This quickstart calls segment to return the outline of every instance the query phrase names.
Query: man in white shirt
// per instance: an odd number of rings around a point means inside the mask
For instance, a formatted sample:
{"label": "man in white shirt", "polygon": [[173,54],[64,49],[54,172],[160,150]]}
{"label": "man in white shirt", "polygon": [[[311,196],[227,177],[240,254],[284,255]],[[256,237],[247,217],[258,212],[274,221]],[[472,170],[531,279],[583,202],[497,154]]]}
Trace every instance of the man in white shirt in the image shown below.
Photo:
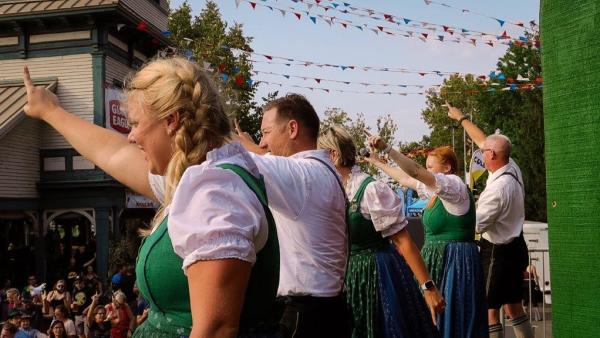
{"label": "man in white shirt", "polygon": [[522,287],[523,275],[528,263],[528,252],[522,233],[524,218],[524,190],[521,172],[517,164],[510,158],[511,144],[507,136],[496,134],[487,136],[474,124],[464,116],[460,110],[447,103],[449,109],[448,116],[458,121],[470,137],[483,152],[485,166],[489,173],[485,188],[478,199],[476,214],[476,232],[482,234],[481,244],[481,254],[486,286],[489,332],[491,338],[503,337],[503,330],[500,320],[499,310],[501,306],[509,316],[517,338],[533,338],[533,332],[528,318],[522,306]]}
{"label": "man in white shirt", "polygon": [[284,313],[280,323],[283,337],[345,337],[349,331],[345,300],[342,291],[348,253],[348,244],[346,220],[346,198],[337,173],[326,150],[316,150],[320,121],[314,109],[305,97],[295,94],[290,94],[268,103],[265,107],[261,126],[262,138],[259,145],[254,144],[250,137],[235,126],[244,146],[254,152],[267,155],[255,155],[254,159],[265,181],[269,204],[276,222],[280,247],[280,279],[278,295],[284,299],[285,305]]}

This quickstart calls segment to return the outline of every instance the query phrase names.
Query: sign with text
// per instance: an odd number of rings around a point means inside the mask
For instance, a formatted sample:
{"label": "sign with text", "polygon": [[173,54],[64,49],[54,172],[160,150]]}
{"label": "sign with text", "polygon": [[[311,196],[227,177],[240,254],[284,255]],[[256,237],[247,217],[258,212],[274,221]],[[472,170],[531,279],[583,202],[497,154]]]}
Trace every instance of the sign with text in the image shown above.
{"label": "sign with text", "polygon": [[126,208],[131,209],[146,209],[151,208],[155,209],[159,207],[159,204],[150,199],[140,195],[128,192],[126,194]]}
{"label": "sign with text", "polygon": [[105,88],[105,111],[106,121],[105,125],[107,129],[114,130],[123,134],[127,134],[130,132],[130,128],[128,124],[126,112],[124,110],[121,100],[123,93],[121,89],[115,88]]}

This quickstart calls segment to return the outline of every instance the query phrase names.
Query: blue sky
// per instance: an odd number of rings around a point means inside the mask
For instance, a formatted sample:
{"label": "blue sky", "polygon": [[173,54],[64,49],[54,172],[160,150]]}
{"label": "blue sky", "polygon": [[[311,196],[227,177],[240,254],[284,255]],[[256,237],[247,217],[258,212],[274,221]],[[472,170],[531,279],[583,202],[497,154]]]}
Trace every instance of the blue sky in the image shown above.
{"label": "blue sky", "polygon": [[[350,16],[313,7],[310,11],[306,4],[285,0],[256,0],[258,6],[254,9],[244,0],[237,9],[235,0],[218,0],[218,4],[224,20],[230,24],[241,23],[247,36],[253,37],[252,47],[256,53],[331,64],[447,71],[484,75],[495,69],[497,58],[504,54],[507,46],[499,45],[492,47],[478,43],[477,47],[464,43],[440,42],[429,36],[427,43],[415,38],[394,37],[350,27],[344,28],[339,24],[330,25],[319,19],[315,25],[304,12],[333,16],[375,26],[380,25],[377,21]],[[283,83],[283,87],[261,84],[257,93],[257,101],[271,91],[303,93],[312,103],[321,117],[327,108],[336,107],[343,109],[352,117],[364,112],[368,124],[374,127],[377,116],[391,114],[399,126],[397,139],[405,141],[418,140],[430,131],[421,118],[421,111],[425,106],[425,95],[382,95],[330,92],[289,87],[293,85],[360,91],[383,91],[406,92],[424,91],[428,86],[441,83],[443,78],[436,75],[426,75],[356,70],[322,67],[304,67],[257,63],[254,68],[259,71],[363,83],[415,84],[424,85],[425,89],[337,84],[323,81],[319,84],[314,80],[288,79],[281,76],[262,74],[255,75],[253,80]],[[510,35],[519,36],[523,30],[511,25],[500,26],[499,22],[492,19],[433,4],[428,5],[422,0],[384,1],[346,0],[354,7],[366,8],[400,17],[501,35],[505,29]],[[528,22],[533,19],[539,24],[539,0],[468,1],[458,0],[439,0],[448,5],[514,22]],[[302,12],[302,17],[299,21],[289,9],[285,17],[278,11],[272,11],[259,5],[264,4],[286,9],[293,6]],[[190,1],[196,15],[204,7],[205,1]],[[171,0],[171,8],[178,8],[183,0]],[[331,3],[331,0],[322,0],[321,4]],[[401,29],[410,29],[402,24]],[[258,60],[267,60],[260,57],[254,57]],[[341,5],[343,1],[333,1]],[[312,3],[316,0],[305,0]]]}

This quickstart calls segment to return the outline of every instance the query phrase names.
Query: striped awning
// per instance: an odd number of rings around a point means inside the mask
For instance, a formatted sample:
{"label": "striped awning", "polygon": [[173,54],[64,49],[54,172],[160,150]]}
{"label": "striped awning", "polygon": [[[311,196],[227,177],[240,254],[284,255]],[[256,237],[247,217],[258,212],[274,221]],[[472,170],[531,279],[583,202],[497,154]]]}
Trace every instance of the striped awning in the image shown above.
{"label": "striped awning", "polygon": [[[27,100],[26,90],[22,80],[10,80],[6,81],[0,81],[0,139],[5,135],[25,117],[25,114],[23,110]],[[34,84],[38,86],[44,86],[50,90],[55,91],[58,82],[58,78],[44,78],[42,79],[33,79]]]}

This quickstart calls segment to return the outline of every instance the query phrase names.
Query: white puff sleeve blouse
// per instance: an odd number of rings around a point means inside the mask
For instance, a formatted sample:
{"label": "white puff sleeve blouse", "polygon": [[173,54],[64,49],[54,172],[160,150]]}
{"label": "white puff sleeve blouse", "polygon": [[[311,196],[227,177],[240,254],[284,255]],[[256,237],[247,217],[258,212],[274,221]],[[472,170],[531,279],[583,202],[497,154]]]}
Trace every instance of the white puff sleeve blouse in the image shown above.
{"label": "white puff sleeve blouse", "polygon": [[435,188],[429,187],[419,181],[417,183],[417,192],[422,199],[429,199],[435,196],[439,197],[447,211],[451,214],[458,216],[466,214],[469,210],[470,205],[470,201],[468,189],[465,183],[456,175],[451,174],[449,175],[439,173],[434,175],[436,182]]}
{"label": "white puff sleeve blouse", "polygon": [[[210,260],[234,258],[252,263],[256,262],[256,254],[265,245],[268,235],[268,225],[262,205],[254,193],[236,173],[216,166],[223,163],[230,163],[243,167],[256,177],[260,175],[254,161],[240,144],[235,142],[213,150],[207,154],[207,159],[204,163],[190,167],[185,171],[176,189],[172,202],[168,207],[168,232],[172,242],[174,251],[183,259],[183,271],[198,260]],[[149,179],[157,199],[164,200],[164,180],[152,174]]]}
{"label": "white puff sleeve blouse", "polygon": [[[380,181],[376,180],[367,185],[360,206],[360,210],[363,217],[372,221],[374,226],[375,230],[381,233],[383,237],[389,237],[404,229],[408,222],[403,213],[403,206],[399,197],[388,185]],[[347,183],[346,189],[349,199],[352,200],[363,182],[369,176],[362,172],[358,166],[353,167]]]}

